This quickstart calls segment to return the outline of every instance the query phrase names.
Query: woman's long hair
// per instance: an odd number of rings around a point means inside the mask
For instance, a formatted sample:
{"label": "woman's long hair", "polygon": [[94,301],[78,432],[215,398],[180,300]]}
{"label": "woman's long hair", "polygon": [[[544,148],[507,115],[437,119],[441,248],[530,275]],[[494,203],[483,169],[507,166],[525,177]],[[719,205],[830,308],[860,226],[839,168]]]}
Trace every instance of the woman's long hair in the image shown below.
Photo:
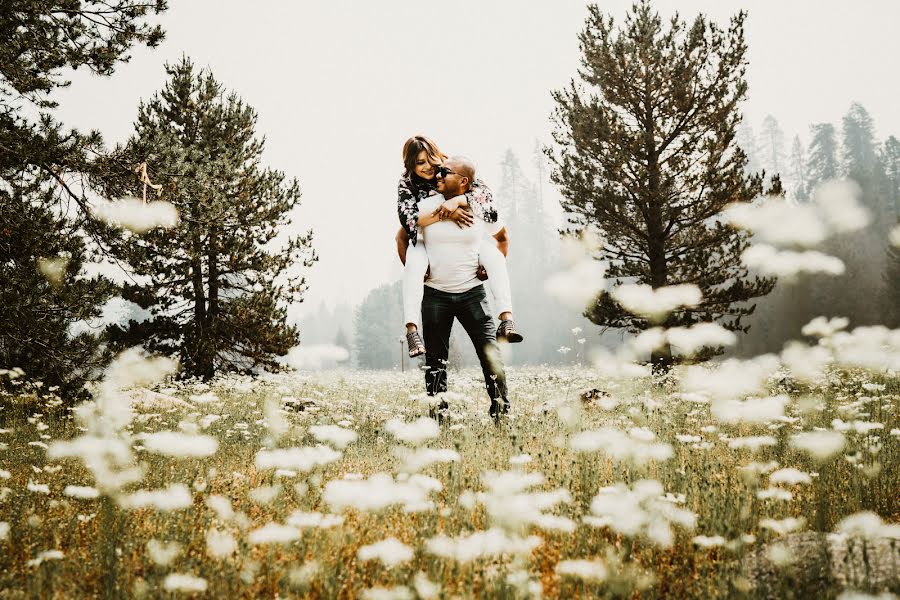
{"label": "woman's long hair", "polygon": [[415,167],[416,160],[420,152],[424,150],[431,164],[437,166],[441,165],[447,158],[438,148],[436,144],[430,139],[424,136],[418,135],[410,138],[404,143],[402,152],[405,169],[404,175],[414,181]]}

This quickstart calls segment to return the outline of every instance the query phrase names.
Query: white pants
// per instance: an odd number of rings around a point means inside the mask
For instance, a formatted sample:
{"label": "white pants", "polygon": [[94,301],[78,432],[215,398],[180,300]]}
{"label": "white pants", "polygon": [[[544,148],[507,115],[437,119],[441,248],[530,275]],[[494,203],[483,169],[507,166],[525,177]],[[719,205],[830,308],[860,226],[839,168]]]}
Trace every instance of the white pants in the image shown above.
{"label": "white pants", "polygon": [[[403,307],[405,323],[412,324],[421,330],[421,308],[424,291],[424,279],[428,266],[428,260],[426,248],[420,237],[419,244],[408,246],[403,278]],[[494,308],[498,317],[505,312],[512,312],[512,304],[509,277],[505,258],[493,242],[486,239],[479,246],[479,261],[488,275],[488,284],[494,299]]]}

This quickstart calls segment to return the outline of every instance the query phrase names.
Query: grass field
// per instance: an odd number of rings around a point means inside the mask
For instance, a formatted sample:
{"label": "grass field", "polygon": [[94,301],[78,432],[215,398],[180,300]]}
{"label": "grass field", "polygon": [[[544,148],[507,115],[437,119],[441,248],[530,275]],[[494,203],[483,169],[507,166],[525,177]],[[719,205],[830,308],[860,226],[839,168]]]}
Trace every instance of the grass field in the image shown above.
{"label": "grass field", "polygon": [[[134,376],[97,389],[95,403],[71,415],[55,399],[26,394],[6,399],[2,414],[0,473],[0,597],[54,598],[135,596],[412,598],[625,597],[852,597],[849,592],[900,592],[900,418],[900,378],[834,369],[812,387],[776,372],[760,379],[761,388],[743,405],[686,389],[687,373],[656,386],[646,377],[612,380],[588,368],[509,370],[513,416],[497,424],[487,418],[488,400],[475,370],[451,374],[451,422],[440,427],[428,419],[420,373],[331,372],[220,379],[209,384],[157,382],[172,366],[133,359],[126,367]],[[600,390],[585,400],[583,391]]]}

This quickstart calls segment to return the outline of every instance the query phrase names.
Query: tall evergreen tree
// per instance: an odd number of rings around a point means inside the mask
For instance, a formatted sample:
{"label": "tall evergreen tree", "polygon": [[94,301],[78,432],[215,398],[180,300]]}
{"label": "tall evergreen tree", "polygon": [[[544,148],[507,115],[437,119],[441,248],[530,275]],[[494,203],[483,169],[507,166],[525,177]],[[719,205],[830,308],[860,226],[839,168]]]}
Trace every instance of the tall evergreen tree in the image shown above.
{"label": "tall evergreen tree", "polygon": [[842,169],[844,174],[857,179],[869,175],[876,163],[876,146],[873,120],[866,109],[859,103],[854,102],[842,120]]}
{"label": "tall evergreen tree", "polygon": [[784,141],[784,133],[774,116],[770,114],[763,120],[760,138],[760,145],[762,152],[763,162],[763,166],[767,174],[770,178],[776,174],[781,175],[783,179],[785,174]]}
{"label": "tall evergreen tree", "polygon": [[799,136],[795,135],[792,144],[789,163],[790,167],[789,173],[790,183],[789,189],[797,200],[807,200],[809,197],[806,183],[808,178],[807,173],[807,159],[805,150]]}
{"label": "tall evergreen tree", "polygon": [[70,1],[4,0],[0,5],[0,215],[0,293],[3,309],[0,319],[0,367],[21,367],[28,378],[42,381],[46,387],[57,386],[67,396],[77,394],[83,382],[96,375],[104,359],[102,336],[70,335],[72,326],[82,320],[95,318],[114,288],[107,279],[87,277],[82,267],[99,250],[108,250],[118,233],[89,217],[90,179],[105,177],[91,158],[105,151],[99,132],[82,133],[66,129],[47,112],[56,105],[53,92],[68,85],[67,72],[82,68],[101,76],[110,76],[119,63],[128,61],[128,50],[135,45],[155,46],[163,39],[162,29],[148,20],[166,9],[165,1],[113,0],[78,0]]}
{"label": "tall evergreen tree", "polygon": [[894,220],[900,219],[900,141],[894,136],[889,136],[882,146],[880,158],[881,162],[884,166],[885,176],[887,180],[889,195],[891,201],[892,215]]}
{"label": "tall evergreen tree", "polygon": [[762,164],[759,158],[760,153],[758,140],[752,125],[747,121],[741,121],[736,130],[736,142],[746,156],[745,170],[745,174],[750,175],[757,173],[763,168]]}
{"label": "tall evergreen tree", "polygon": [[354,353],[358,367],[366,369],[390,369],[400,366],[400,343],[403,327],[401,281],[390,284],[386,284],[372,290],[356,310],[355,321]]}
{"label": "tall evergreen tree", "polygon": [[[298,205],[301,195],[298,181],[261,165],[264,142],[255,136],[256,112],[234,94],[227,95],[209,71],[197,71],[186,57],[180,63],[166,67],[169,78],[163,89],[140,107],[134,135],[116,154],[127,164],[146,163],[163,199],[173,203],[181,213],[178,227],[126,238],[122,255],[144,282],[127,286],[124,295],[152,312],[154,319],[115,331],[114,341],[123,344],[143,343],[146,347],[180,354],[185,374],[207,378],[220,371],[248,371],[257,367],[276,367],[275,358],[300,341],[297,328],[286,324],[286,303],[302,300],[306,280],[288,269],[309,266],[317,259],[311,247],[311,233],[287,239],[277,248],[274,240],[291,222],[289,212]],[[119,182],[127,193],[133,179]]]}
{"label": "tall evergreen tree", "polygon": [[838,160],[838,145],[834,126],[829,123],[818,123],[810,126],[811,138],[808,155],[807,174],[807,193],[811,193],[814,188],[820,183],[838,177],[840,173],[840,168]]}
{"label": "tall evergreen tree", "polygon": [[[747,94],[744,28],[745,13],[736,14],[726,31],[699,15],[690,26],[676,16],[666,28],[648,0],[635,3],[622,28],[614,32],[612,19],[605,17],[597,5],[590,6],[586,27],[580,35],[582,55],[580,75],[583,83],[554,93],[557,151],[548,153],[554,165],[553,180],[562,187],[565,209],[576,216],[575,230],[596,224],[606,238],[597,258],[610,260],[609,275],[618,280],[650,284],[653,288],[682,283],[695,283],[705,295],[702,304],[689,310],[679,310],[668,317],[667,326],[715,321],[732,330],[746,331],[742,321],[755,307],[747,301],[769,293],[774,283],[771,279],[750,278],[739,257],[748,244],[748,236],[715,218],[730,202],[749,202],[763,191],[759,176],[745,177],[746,156],[734,141],[741,117],[737,107]],[[629,313],[603,294],[586,313],[594,323],[636,332],[652,326],[648,320]],[[665,351],[653,354],[654,364],[666,367],[672,359]]]}

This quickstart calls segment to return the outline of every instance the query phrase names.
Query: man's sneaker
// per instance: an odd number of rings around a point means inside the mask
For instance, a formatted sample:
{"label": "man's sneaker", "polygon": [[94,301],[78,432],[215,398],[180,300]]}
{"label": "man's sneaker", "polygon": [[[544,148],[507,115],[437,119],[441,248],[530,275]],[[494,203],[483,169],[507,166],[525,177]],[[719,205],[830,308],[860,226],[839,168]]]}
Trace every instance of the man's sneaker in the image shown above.
{"label": "man's sneaker", "polygon": [[510,402],[502,398],[497,399],[492,399],[489,411],[489,415],[497,421],[500,417],[508,415],[510,407]]}
{"label": "man's sneaker", "polygon": [[514,324],[512,320],[508,319],[502,321],[499,326],[496,334],[497,340],[505,340],[510,343],[518,343],[523,341],[523,336],[517,332]]}
{"label": "man's sneaker", "polygon": [[406,336],[408,347],[408,354],[410,358],[413,358],[425,354],[426,350],[423,342],[418,332],[418,331],[407,332]]}

